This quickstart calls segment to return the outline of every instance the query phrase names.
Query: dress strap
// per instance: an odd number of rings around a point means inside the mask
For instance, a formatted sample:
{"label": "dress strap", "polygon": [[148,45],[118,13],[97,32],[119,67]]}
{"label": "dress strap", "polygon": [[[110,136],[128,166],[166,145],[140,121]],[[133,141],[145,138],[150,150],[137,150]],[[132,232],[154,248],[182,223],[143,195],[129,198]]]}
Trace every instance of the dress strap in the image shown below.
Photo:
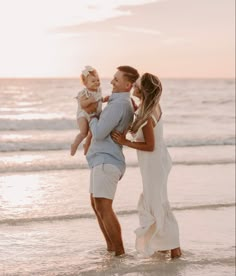
{"label": "dress strap", "polygon": [[89,92],[86,88],[84,91],[84,96],[85,94],[86,98],[89,98]]}
{"label": "dress strap", "polygon": [[152,114],[151,116],[156,126],[160,120],[162,116],[162,110],[158,119]]}
{"label": "dress strap", "polygon": [[152,114],[151,116],[153,120],[155,122],[155,126],[158,122],[155,116]]}

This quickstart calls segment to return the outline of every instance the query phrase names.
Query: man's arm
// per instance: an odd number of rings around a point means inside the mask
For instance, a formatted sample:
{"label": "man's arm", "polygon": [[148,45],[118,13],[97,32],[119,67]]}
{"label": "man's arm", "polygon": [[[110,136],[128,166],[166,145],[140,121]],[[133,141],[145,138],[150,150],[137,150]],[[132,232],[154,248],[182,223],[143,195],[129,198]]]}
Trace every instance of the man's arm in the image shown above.
{"label": "man's arm", "polygon": [[101,114],[99,120],[96,118],[92,118],[89,125],[90,125],[90,129],[94,138],[97,140],[102,140],[106,138],[115,128],[118,124],[122,116],[123,110],[122,105],[112,104],[108,105]]}

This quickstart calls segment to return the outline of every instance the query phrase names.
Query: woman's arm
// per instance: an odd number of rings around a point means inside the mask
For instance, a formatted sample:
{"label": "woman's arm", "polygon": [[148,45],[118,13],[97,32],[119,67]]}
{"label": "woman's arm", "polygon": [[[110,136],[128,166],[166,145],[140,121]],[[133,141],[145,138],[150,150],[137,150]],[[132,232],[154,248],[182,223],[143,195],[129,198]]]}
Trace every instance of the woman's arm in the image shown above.
{"label": "woman's arm", "polygon": [[127,147],[133,148],[138,150],[147,151],[153,151],[155,147],[155,143],[153,127],[152,119],[150,118],[149,118],[146,125],[142,128],[143,133],[144,137],[144,142],[133,142],[129,140],[126,139],[125,134],[120,133],[116,131],[112,132],[112,135],[111,135],[114,141],[122,145],[129,146]]}

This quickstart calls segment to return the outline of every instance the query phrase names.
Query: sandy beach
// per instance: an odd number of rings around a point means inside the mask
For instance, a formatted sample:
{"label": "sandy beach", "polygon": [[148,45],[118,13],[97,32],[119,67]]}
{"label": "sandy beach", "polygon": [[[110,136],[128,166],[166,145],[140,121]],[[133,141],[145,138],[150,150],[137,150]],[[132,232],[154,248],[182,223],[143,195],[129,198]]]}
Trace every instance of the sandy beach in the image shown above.
{"label": "sandy beach", "polygon": [[[69,153],[70,144],[77,131],[75,124],[75,115],[76,107],[73,97],[78,88],[77,80],[36,80],[32,81],[22,80],[5,80],[0,88],[0,99],[6,108],[0,110],[0,276],[69,276],[73,275],[86,276],[187,276],[233,276],[235,272],[235,167],[234,80],[164,80],[166,94],[163,97],[164,131],[168,148],[173,161],[173,167],[168,180],[169,201],[179,224],[181,245],[184,255],[179,259],[171,260],[169,255],[156,254],[148,259],[138,254],[135,249],[135,237],[134,230],[138,227],[137,204],[142,188],[141,179],[135,150],[124,148],[127,166],[126,172],[119,184],[114,202],[114,208],[120,220],[126,253],[123,258],[118,258],[106,252],[104,241],[89,203],[88,185],[89,181],[89,169],[81,148],[73,159]],[[108,80],[103,80],[104,94],[109,92]],[[24,98],[21,102],[17,97],[21,97],[21,90],[25,91]],[[202,91],[203,99],[199,100],[198,91]],[[37,89],[42,89],[43,93],[38,97]]]}
{"label": "sandy beach", "polygon": [[[0,239],[0,276],[236,276],[235,212],[236,110],[235,75],[235,0],[229,0],[170,0],[59,0],[0,0]],[[118,146],[118,134],[113,135],[113,141],[109,137],[114,130],[123,131],[129,124],[123,116],[134,120],[126,135],[129,140],[141,141],[145,136],[146,145],[138,145],[149,152],[140,154],[138,159],[136,150],[123,145],[126,170],[118,184],[112,207],[120,222],[125,254],[116,258],[123,250],[120,239],[112,239],[116,234],[114,227],[119,228],[113,219],[107,221],[103,212],[110,214],[104,207],[101,199],[96,206],[105,222],[106,228],[111,230],[112,246],[108,244],[108,248],[115,248],[116,252],[109,252],[91,204],[89,191],[91,171],[83,151],[85,140],[81,142],[76,153],[78,137],[85,137],[88,130],[86,120],[81,120],[80,105],[87,106],[90,94],[96,98],[97,110],[91,110],[91,117],[99,117],[102,124],[95,126],[95,120],[90,124],[96,144],[106,157],[90,149],[92,162],[100,165],[105,172],[111,171],[108,182],[119,178],[115,169],[107,163],[113,163],[123,169],[123,157]],[[152,241],[144,248],[153,256],[145,257],[139,253],[134,244],[141,245],[150,235]],[[104,189],[112,193],[112,187],[108,186],[92,190],[94,195],[104,196]],[[91,185],[100,178],[103,172],[96,168]],[[137,104],[138,109],[133,115],[129,105],[129,101]],[[179,259],[170,257],[179,253],[179,240],[182,253]],[[136,240],[136,233],[145,235],[141,242]],[[156,123],[152,127],[148,116],[154,116]],[[109,104],[108,108],[100,118],[100,111],[105,109]],[[172,252],[157,252],[167,248]],[[170,168],[170,172],[166,188],[166,178]],[[125,145],[134,146],[129,141]],[[141,214],[140,224],[138,209]]]}
{"label": "sandy beach", "polygon": [[[137,167],[129,167],[124,177],[119,185],[114,205],[121,223],[123,232],[123,237],[127,255],[122,258],[117,258],[106,252],[104,241],[90,207],[87,189],[88,185],[89,169],[75,170],[54,170],[40,172],[41,178],[38,188],[33,186],[27,179],[33,179],[38,176],[38,172],[28,172],[0,174],[1,194],[5,193],[10,199],[13,186],[25,184],[18,202],[18,207],[22,198],[28,199],[28,204],[33,201],[38,202],[29,208],[24,203],[24,208],[19,215],[19,209],[9,205],[12,216],[1,220],[0,249],[0,275],[138,275],[168,275],[172,276],[193,275],[234,275],[234,254],[235,250],[234,229],[235,218],[234,193],[235,188],[233,184],[234,175],[233,164],[200,165],[196,164],[189,166],[176,164],[169,178],[169,198],[180,227],[180,236],[183,255],[179,260],[171,260],[169,255],[157,254],[150,258],[145,258],[137,254],[134,247],[135,237],[134,231],[138,224],[136,205],[142,187]],[[38,196],[49,190],[51,186],[50,194],[43,199]],[[224,180],[227,185],[227,190],[221,186]],[[22,180],[21,184],[14,182],[15,178]],[[36,198],[32,198],[33,191]],[[54,183],[53,188],[49,183]]]}

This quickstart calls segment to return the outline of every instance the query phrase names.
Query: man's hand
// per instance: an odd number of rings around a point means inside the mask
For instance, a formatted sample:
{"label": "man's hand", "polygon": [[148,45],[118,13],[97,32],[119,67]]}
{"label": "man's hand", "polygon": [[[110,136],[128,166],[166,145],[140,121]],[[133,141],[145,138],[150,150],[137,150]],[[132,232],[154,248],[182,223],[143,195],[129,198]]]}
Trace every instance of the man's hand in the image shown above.
{"label": "man's hand", "polygon": [[110,96],[106,96],[102,98],[102,102],[104,103],[109,101]]}
{"label": "man's hand", "polygon": [[83,110],[87,112],[88,114],[95,113],[97,109],[98,104],[99,103],[95,102],[93,103],[92,103],[88,106],[83,108]]}
{"label": "man's hand", "polygon": [[138,106],[135,102],[133,98],[131,98],[131,101],[135,112],[138,108]]}

